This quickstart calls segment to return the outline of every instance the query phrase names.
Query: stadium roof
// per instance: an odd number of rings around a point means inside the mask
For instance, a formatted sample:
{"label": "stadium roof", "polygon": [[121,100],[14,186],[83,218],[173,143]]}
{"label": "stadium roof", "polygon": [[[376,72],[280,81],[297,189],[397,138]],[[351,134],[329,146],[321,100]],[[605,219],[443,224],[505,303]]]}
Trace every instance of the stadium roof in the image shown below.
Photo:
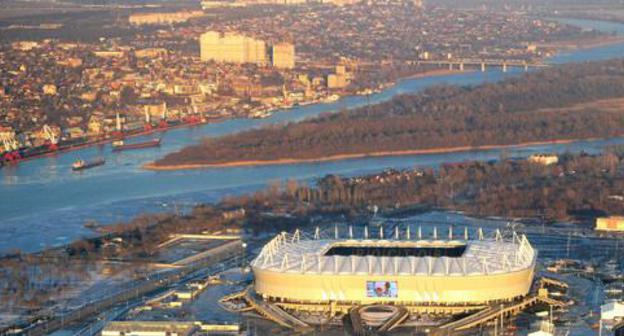
{"label": "stadium roof", "polygon": [[[347,275],[354,274],[385,275],[463,276],[508,273],[533,267],[537,254],[525,236],[513,233],[512,237],[504,238],[498,230],[492,237],[485,237],[480,229],[475,240],[469,240],[467,230],[461,240],[454,238],[451,231],[448,239],[429,239],[359,239],[351,238],[341,239],[336,236],[331,238],[321,238],[318,232],[312,237],[305,237],[298,229],[294,234],[281,233],[268,243],[252,263],[253,267],[276,272],[284,272]],[[397,231],[396,238],[400,236]]]}

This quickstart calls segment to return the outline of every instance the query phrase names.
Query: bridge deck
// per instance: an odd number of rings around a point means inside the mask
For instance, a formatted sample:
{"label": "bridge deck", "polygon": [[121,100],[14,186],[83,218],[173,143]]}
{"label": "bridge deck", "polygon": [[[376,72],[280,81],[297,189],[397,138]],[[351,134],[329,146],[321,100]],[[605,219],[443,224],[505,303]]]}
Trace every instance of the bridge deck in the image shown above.
{"label": "bridge deck", "polygon": [[307,329],[311,327],[304,322],[296,318],[280,308],[276,306],[258,298],[251,288],[245,292],[245,300],[259,313],[263,316],[287,328],[298,330],[301,329]]}
{"label": "bridge deck", "polygon": [[494,320],[500,319],[501,317],[514,315],[527,308],[533,305],[541,302],[547,304],[560,307],[565,305],[565,303],[551,298],[539,296],[530,296],[517,303],[498,306],[492,306],[477,313],[456,321],[448,323],[440,328],[441,334],[452,332],[467,330]]}
{"label": "bridge deck", "polygon": [[541,277],[540,280],[541,285],[549,285],[565,289],[568,289],[568,284],[562,281],[556,279],[545,277]]}
{"label": "bridge deck", "polygon": [[379,328],[378,331],[381,332],[391,331],[402,324],[408,317],[409,319],[409,312],[405,307],[399,306],[398,308],[398,312],[394,315]]}
{"label": "bridge deck", "polygon": [[360,313],[361,306],[356,306],[349,311],[349,319],[351,324],[352,330],[354,336],[360,336],[365,335],[365,331],[363,322]]}

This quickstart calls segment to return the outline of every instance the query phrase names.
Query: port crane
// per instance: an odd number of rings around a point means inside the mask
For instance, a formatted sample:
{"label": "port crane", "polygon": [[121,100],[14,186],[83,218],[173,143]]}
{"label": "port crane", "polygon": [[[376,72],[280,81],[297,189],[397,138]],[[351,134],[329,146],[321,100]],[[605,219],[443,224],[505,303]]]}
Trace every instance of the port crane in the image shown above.
{"label": "port crane", "polygon": [[184,122],[188,124],[196,124],[200,122],[201,122],[201,118],[199,116],[199,112],[196,105],[192,105],[192,111],[189,112],[191,113],[187,113],[184,118]]}
{"label": "port crane", "polygon": [[59,140],[52,130],[50,126],[44,123],[43,130],[44,135],[48,142],[48,146],[49,150],[54,151],[58,150],[58,142]]}
{"label": "port crane", "polygon": [[148,110],[146,108],[145,113],[145,119],[144,130],[147,131],[151,131],[152,129],[152,127],[150,115]]}
{"label": "port crane", "polygon": [[2,158],[6,161],[15,161],[21,159],[21,155],[19,151],[19,142],[15,139],[14,135],[10,135],[6,133],[0,133],[0,140],[2,140],[5,151]]}
{"label": "port crane", "polygon": [[121,118],[118,112],[116,114],[116,125],[115,130],[110,134],[114,137],[119,138],[123,137],[123,133],[122,128]]}
{"label": "port crane", "polygon": [[166,107],[164,110],[163,108],[161,119],[159,123],[159,128],[164,129],[165,129],[168,127],[167,118],[167,112]]}

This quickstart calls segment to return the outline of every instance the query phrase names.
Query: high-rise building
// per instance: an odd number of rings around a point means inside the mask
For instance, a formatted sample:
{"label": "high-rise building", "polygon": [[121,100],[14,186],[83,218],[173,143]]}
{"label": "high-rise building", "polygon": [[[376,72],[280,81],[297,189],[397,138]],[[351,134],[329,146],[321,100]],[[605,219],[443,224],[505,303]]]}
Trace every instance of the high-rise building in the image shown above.
{"label": "high-rise building", "polygon": [[272,50],[272,64],[274,67],[286,69],[293,69],[295,66],[295,46],[290,43],[278,43],[273,45]]}
{"label": "high-rise building", "polygon": [[242,63],[252,63],[260,65],[267,65],[267,59],[265,42],[248,37],[236,34],[227,33],[223,35],[218,32],[210,31],[201,35],[200,40],[200,54],[201,60],[206,61],[212,60],[219,62]]}
{"label": "high-rise building", "polygon": [[327,87],[330,89],[339,89],[344,88],[349,85],[350,76],[347,72],[345,65],[337,65],[335,68],[335,73],[327,75]]}
{"label": "high-rise building", "polygon": [[327,87],[330,89],[338,89],[345,88],[348,84],[348,82],[346,76],[337,74],[329,74],[327,77]]}

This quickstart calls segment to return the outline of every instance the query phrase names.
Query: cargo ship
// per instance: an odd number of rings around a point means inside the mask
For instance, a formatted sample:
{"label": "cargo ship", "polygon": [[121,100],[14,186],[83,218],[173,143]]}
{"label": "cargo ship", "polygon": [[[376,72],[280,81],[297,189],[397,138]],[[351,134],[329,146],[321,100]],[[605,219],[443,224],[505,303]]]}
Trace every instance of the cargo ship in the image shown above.
{"label": "cargo ship", "polygon": [[[71,151],[97,145],[101,145],[112,142],[116,139],[123,137],[127,138],[132,137],[148,135],[157,132],[162,132],[167,130],[188,127],[192,125],[197,125],[210,122],[222,121],[222,118],[214,118],[208,121],[200,120],[200,123],[194,124],[190,124],[186,123],[181,120],[161,120],[160,123],[153,125],[151,129],[147,130],[143,127],[135,129],[126,130],[117,134],[109,134],[108,136],[94,137],[83,137],[67,140],[60,140],[53,148],[49,145],[44,145],[33,147],[22,146],[16,149],[12,149],[4,152],[0,151],[0,168],[6,165],[15,164],[28,160],[55,155],[59,153]],[[154,146],[151,141],[147,143]]]}
{"label": "cargo ship", "polygon": [[267,110],[256,110],[258,111],[254,111],[251,115],[252,118],[257,119],[262,119],[270,117],[272,114]]}
{"label": "cargo ship", "polygon": [[79,159],[72,164],[72,170],[74,171],[78,171],[87,169],[106,164],[104,159],[99,159],[92,161],[85,161],[81,159]]}
{"label": "cargo ship", "polygon": [[115,141],[112,143],[113,151],[119,151],[136,149],[140,149],[160,146],[161,140],[162,139],[154,139],[149,141],[129,144],[125,144],[123,140],[119,140]]}

